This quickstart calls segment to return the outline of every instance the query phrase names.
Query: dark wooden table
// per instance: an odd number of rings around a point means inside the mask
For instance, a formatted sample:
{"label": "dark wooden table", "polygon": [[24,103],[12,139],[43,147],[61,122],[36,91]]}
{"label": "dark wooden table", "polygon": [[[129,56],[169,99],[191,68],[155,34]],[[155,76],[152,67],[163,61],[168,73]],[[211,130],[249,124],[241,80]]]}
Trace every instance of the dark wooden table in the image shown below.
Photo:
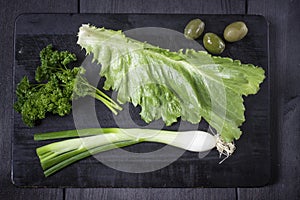
{"label": "dark wooden table", "polygon": [[[267,199],[300,199],[300,159],[299,155],[300,137],[300,88],[297,84],[300,77],[299,35],[300,29],[300,0],[292,0],[202,0],[122,0],[70,0],[63,1],[45,0],[12,0],[8,1],[0,0],[0,66],[1,70],[0,83],[0,113],[0,131],[0,199],[64,199],[188,199]],[[12,119],[12,96],[13,42],[14,20],[20,13],[182,13],[215,14],[257,14],[265,16],[270,24],[270,52],[271,100],[277,105],[276,109],[272,109],[271,114],[272,128],[271,130],[275,139],[272,145],[272,175],[273,179],[270,185],[259,188],[223,188],[169,189],[77,189],[42,188],[36,189],[17,188],[12,184],[10,179]]]}

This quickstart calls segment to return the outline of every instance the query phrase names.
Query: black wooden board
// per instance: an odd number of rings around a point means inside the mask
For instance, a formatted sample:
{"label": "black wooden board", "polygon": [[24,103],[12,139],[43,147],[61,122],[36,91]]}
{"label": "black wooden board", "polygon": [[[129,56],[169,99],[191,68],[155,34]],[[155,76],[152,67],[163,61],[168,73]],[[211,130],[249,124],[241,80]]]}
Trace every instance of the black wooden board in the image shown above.
{"label": "black wooden board", "polygon": [[[80,161],[47,178],[43,174],[35,151],[37,147],[50,142],[34,142],[33,133],[55,131],[75,128],[72,115],[61,117],[50,115],[37,126],[33,128],[29,128],[24,125],[19,114],[14,111],[14,129],[12,141],[12,180],[15,185],[27,187],[256,187],[268,184],[270,179],[270,142],[271,138],[269,115],[272,102],[269,102],[268,49],[268,24],[262,16],[236,15],[171,14],[167,15],[161,14],[26,14],[18,17],[16,21],[15,36],[15,49],[14,80],[15,86],[25,74],[33,79],[35,67],[39,65],[39,51],[51,42],[58,49],[71,51],[77,54],[78,58],[77,66],[85,59],[85,52],[76,44],[78,28],[84,23],[89,23],[101,27],[125,30],[141,27],[164,27],[182,32],[187,22],[192,19],[198,17],[206,22],[206,32],[213,32],[221,35],[225,26],[233,21],[240,20],[245,21],[249,29],[248,35],[241,41],[227,45],[226,49],[221,55],[240,60],[244,63],[252,63],[265,69],[267,77],[257,95],[245,97],[246,115],[246,121],[241,127],[244,134],[236,143],[237,150],[231,157],[220,165],[217,151],[212,151],[204,158],[200,159],[197,153],[186,152],[177,160],[170,165],[157,171],[145,173],[132,173],[122,172],[108,167],[92,157]],[[113,115],[100,103],[96,103],[98,118],[101,125],[109,127],[115,125]],[[148,152],[161,148],[160,144],[148,143],[133,146],[125,149],[136,152]],[[139,109],[129,105],[131,117],[137,124],[144,124],[139,116]],[[116,155],[116,159],[123,165],[137,164],[128,158],[124,159]],[[199,124],[199,129],[207,128],[207,124],[203,122]],[[159,158],[152,160],[144,160],[139,162],[159,162]],[[170,129],[176,129],[179,123],[175,123]]]}

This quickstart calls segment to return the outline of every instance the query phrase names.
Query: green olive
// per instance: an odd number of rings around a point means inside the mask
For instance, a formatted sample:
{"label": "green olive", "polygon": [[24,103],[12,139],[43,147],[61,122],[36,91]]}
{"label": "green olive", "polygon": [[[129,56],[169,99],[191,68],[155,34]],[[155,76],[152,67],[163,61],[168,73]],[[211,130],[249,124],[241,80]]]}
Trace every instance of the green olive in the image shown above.
{"label": "green olive", "polygon": [[211,53],[216,54],[220,54],[224,51],[225,47],[225,43],[224,42],[220,37],[213,33],[206,33],[203,38],[203,43],[205,48]]}
{"label": "green olive", "polygon": [[244,38],[248,32],[248,29],[245,23],[241,21],[237,21],[230,24],[226,27],[223,34],[226,41],[231,42],[235,42],[240,40]]}
{"label": "green olive", "polygon": [[204,22],[202,20],[198,19],[194,19],[190,21],[186,26],[184,30],[184,34],[186,38],[191,39],[196,39],[203,33],[205,26]]}

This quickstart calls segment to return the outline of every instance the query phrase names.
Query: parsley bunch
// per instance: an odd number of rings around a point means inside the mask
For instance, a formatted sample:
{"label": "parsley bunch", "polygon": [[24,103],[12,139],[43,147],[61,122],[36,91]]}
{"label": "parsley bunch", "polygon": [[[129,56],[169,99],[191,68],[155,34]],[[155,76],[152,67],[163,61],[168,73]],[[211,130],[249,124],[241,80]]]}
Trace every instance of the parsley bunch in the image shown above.
{"label": "parsley bunch", "polygon": [[87,80],[83,75],[85,70],[81,67],[68,68],[68,64],[76,60],[75,54],[65,51],[54,51],[52,45],[47,45],[40,53],[41,66],[37,67],[35,74],[35,81],[38,83],[30,83],[28,77],[24,77],[17,86],[16,93],[18,99],[13,108],[18,112],[21,113],[23,122],[30,127],[34,126],[36,121],[45,118],[47,113],[57,114],[63,116],[70,113],[72,108],[72,100],[76,98],[87,96],[91,96],[101,101],[116,114],[117,110],[121,110],[121,107],[105,94],[95,87],[89,84]]}

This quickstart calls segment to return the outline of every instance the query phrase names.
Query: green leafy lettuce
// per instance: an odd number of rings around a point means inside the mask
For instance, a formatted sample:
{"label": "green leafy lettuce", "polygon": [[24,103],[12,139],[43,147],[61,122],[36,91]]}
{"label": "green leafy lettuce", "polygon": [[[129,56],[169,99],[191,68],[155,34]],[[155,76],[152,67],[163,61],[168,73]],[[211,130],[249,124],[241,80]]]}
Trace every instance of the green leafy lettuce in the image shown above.
{"label": "green leafy lettuce", "polygon": [[228,58],[215,57],[203,51],[197,51],[190,49],[184,51],[174,52],[126,37],[122,31],[118,31],[108,30],[104,28],[98,28],[88,25],[82,25],[78,35],[78,44],[86,50],[87,54],[93,53],[93,57],[102,67],[99,75],[106,78],[104,89],[112,89],[118,92],[117,98],[120,103],[131,102],[136,106],[140,105],[142,110],[140,114],[142,119],[146,122],[150,122],[157,119],[162,118],[166,125],[170,125],[177,121],[178,117],[192,123],[199,123],[202,117],[219,133],[226,142],[230,142],[234,139],[238,139],[242,133],[239,127],[245,120],[244,114],[245,108],[243,104],[243,95],[255,94],[259,90],[259,86],[265,77],[263,69],[251,64],[243,64],[239,61]]}

